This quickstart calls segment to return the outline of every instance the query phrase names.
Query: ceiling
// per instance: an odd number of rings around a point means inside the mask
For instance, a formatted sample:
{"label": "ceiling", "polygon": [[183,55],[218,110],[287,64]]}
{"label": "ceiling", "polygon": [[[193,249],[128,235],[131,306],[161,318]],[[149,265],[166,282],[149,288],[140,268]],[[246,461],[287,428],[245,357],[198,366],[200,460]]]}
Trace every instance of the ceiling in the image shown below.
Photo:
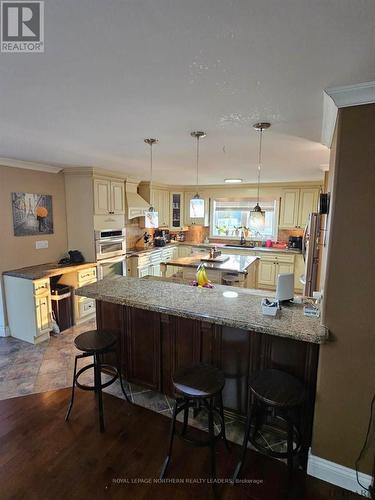
{"label": "ceiling", "polygon": [[161,141],[154,149],[154,180],[176,184],[195,184],[195,144],[189,132],[196,129],[207,131],[207,137],[201,141],[200,184],[222,183],[225,177],[240,177],[249,182],[255,181],[258,137],[251,124],[259,120],[269,120],[273,125],[264,135],[264,164],[261,181],[292,181],[320,179],[328,160],[328,149],[320,143],[324,88],[375,80],[375,2],[371,0],[182,0],[48,0],[45,4],[45,54],[0,54],[0,157],[62,165],[87,165],[122,171],[146,180],[149,175],[149,152],[143,137],[157,137]]}

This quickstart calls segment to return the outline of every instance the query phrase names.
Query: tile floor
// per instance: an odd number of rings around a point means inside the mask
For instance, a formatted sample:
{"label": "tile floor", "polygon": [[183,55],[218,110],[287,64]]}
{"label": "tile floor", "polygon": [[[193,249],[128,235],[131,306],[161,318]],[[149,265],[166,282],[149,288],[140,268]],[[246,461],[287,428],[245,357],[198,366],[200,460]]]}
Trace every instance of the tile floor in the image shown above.
{"label": "tile floor", "polygon": [[[95,327],[95,322],[93,321],[72,328],[56,336],[51,336],[50,340],[35,346],[10,337],[0,337],[0,400],[30,394],[54,390],[71,386],[75,354],[79,353],[74,344],[74,338],[79,334]],[[172,414],[173,400],[161,394],[131,383],[125,383],[124,387],[129,397],[134,403],[170,417]],[[244,424],[235,419],[226,417],[226,426],[227,438],[231,441],[241,444],[243,438]],[[258,438],[263,444],[277,451],[285,450],[286,443],[282,436],[276,439],[273,432],[260,432]],[[205,413],[201,411],[195,419],[189,417],[189,424],[207,431],[208,427]],[[117,381],[104,390],[119,398],[125,398],[121,390],[120,383]],[[93,375],[91,369],[80,377],[80,381],[87,383],[93,383]],[[91,363],[91,357],[78,360],[78,368]],[[178,417],[182,419],[182,413]]]}

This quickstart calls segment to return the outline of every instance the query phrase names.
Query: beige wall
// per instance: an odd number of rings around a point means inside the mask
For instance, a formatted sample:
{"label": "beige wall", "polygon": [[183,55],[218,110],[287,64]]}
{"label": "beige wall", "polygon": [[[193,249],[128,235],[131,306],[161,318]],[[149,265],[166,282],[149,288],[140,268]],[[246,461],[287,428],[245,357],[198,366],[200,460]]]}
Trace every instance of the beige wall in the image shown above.
{"label": "beige wall", "polygon": [[[63,175],[10,167],[0,166],[0,226],[1,230],[0,257],[0,273],[6,270],[56,261],[67,251],[67,237],[64,180]],[[54,234],[49,235],[14,237],[11,202],[11,192],[24,192],[48,194],[52,194],[54,230]],[[48,249],[36,250],[35,245],[36,240],[48,240]],[[1,296],[0,299],[0,327],[4,326],[2,321]]]}
{"label": "beige wall", "polygon": [[[375,272],[374,259],[375,237],[374,225],[375,191],[375,104],[341,109],[338,116],[337,141],[335,159],[334,188],[335,194],[329,245],[325,291],[325,321],[332,334],[332,341],[321,347],[320,355],[316,404],[313,435],[312,454],[353,469],[364,440],[370,413],[370,404],[375,391],[375,321],[373,316],[375,291]],[[371,474],[375,449],[374,433],[372,443],[360,466],[362,472]]]}

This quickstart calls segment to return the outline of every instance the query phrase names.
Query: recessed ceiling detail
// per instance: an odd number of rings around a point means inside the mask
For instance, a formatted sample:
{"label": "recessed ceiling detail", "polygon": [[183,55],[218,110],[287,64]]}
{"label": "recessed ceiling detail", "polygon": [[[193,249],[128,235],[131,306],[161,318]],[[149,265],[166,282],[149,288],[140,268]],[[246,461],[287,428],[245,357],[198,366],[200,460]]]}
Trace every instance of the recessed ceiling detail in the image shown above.
{"label": "recessed ceiling detail", "polygon": [[0,150],[1,156],[29,162],[66,166],[83,165],[118,170],[146,180],[149,176],[149,160],[141,137],[158,137],[160,141],[154,163],[155,181],[176,184],[191,184],[195,170],[190,131],[202,127],[207,133],[200,161],[200,184],[220,184],[227,177],[240,177],[246,182],[256,182],[258,137],[250,128],[259,120],[272,122],[263,159],[262,182],[317,180],[323,178],[320,165],[328,163],[329,151],[321,143],[323,89],[375,80],[375,67],[373,62],[375,2],[313,2],[309,0],[268,0],[261,2],[214,0],[179,2],[160,0],[131,2],[115,1],[90,0],[90,9],[85,2],[49,0],[45,24],[46,38],[44,54],[0,54],[1,119],[0,124]]}

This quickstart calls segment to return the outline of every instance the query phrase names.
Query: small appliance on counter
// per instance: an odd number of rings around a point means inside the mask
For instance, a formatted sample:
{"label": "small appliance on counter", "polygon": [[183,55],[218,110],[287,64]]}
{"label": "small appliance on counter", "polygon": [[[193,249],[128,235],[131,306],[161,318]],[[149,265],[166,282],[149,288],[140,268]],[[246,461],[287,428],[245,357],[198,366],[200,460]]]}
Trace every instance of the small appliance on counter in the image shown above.
{"label": "small appliance on counter", "polygon": [[302,236],[290,236],[288,240],[288,248],[293,249],[298,249],[302,250]]}
{"label": "small appliance on counter", "polygon": [[167,243],[164,237],[160,236],[155,236],[153,242],[155,247],[162,247],[166,246]]}
{"label": "small appliance on counter", "polygon": [[156,229],[154,234],[154,238],[159,237],[163,238],[167,244],[168,243],[171,241],[171,235],[169,231],[169,230],[160,229]]}

